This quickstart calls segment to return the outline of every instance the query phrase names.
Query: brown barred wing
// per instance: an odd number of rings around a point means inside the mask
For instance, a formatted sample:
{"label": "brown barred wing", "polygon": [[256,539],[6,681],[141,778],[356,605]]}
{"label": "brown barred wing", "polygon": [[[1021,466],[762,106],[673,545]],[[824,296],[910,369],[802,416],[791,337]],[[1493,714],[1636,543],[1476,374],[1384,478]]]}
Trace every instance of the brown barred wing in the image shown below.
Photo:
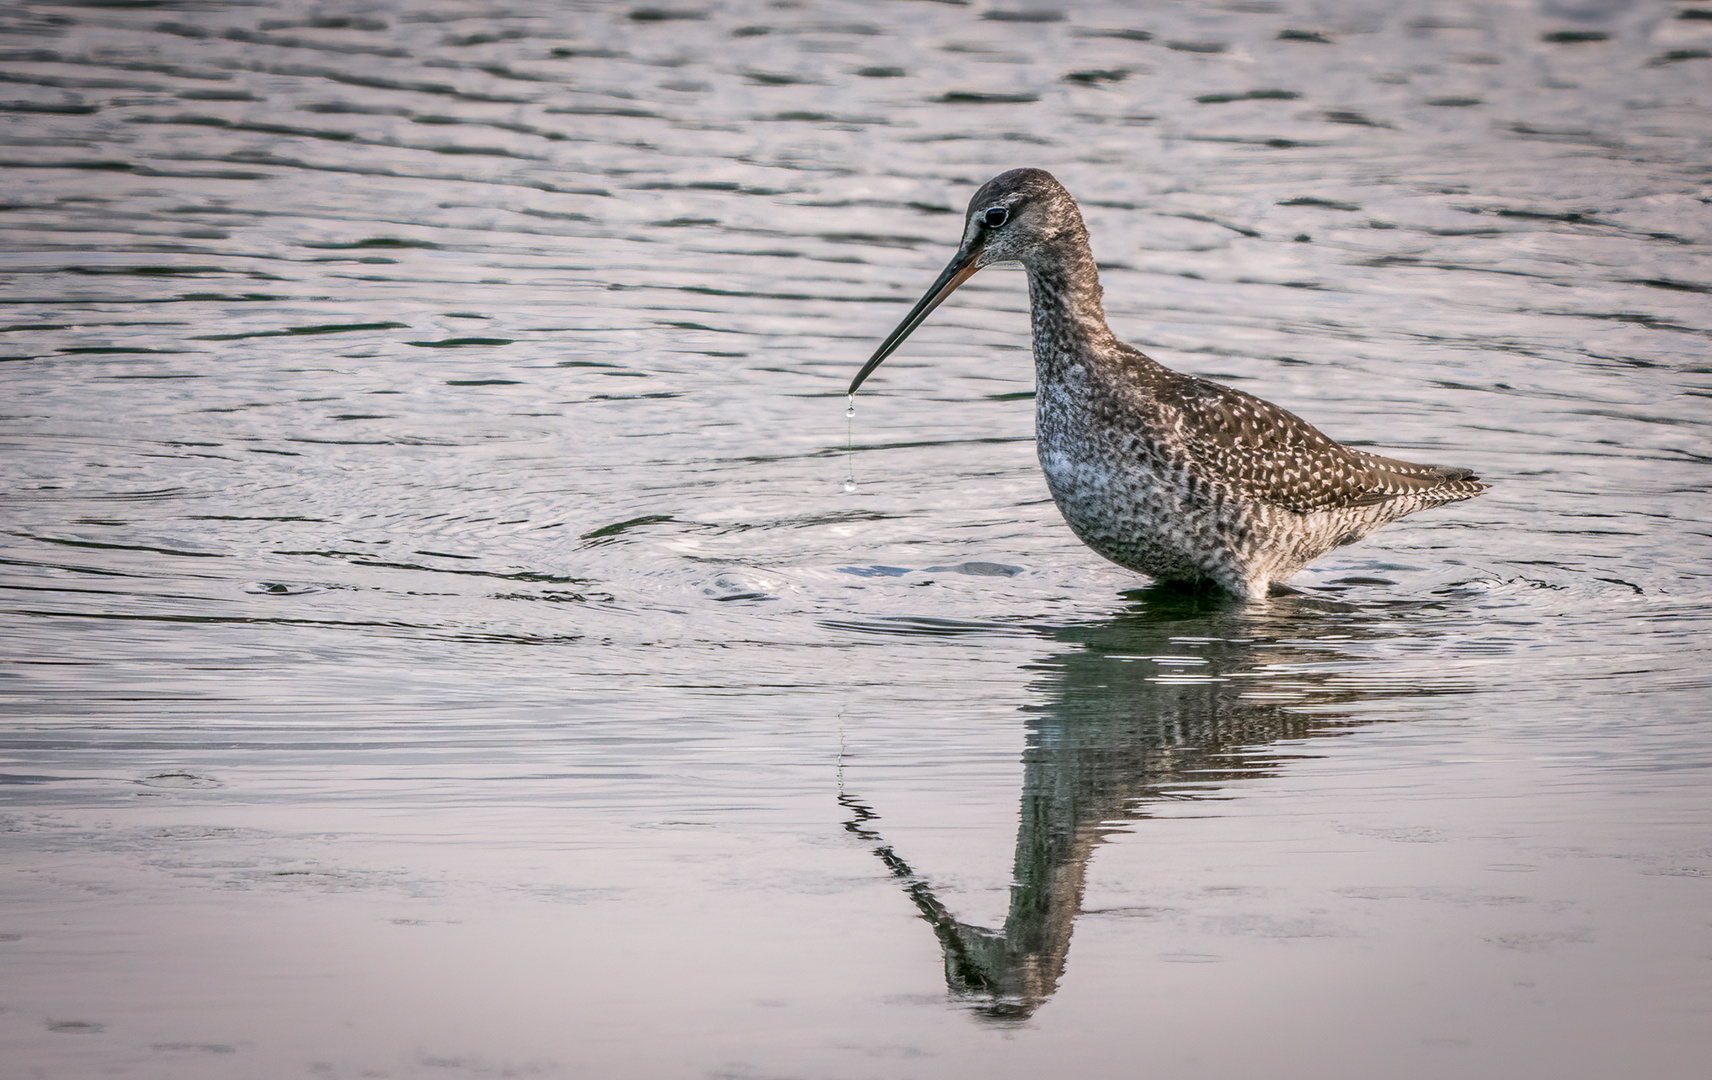
{"label": "brown barred wing", "polygon": [[1478,479],[1470,469],[1419,464],[1381,456],[1358,450],[1351,450],[1368,468],[1377,485],[1376,493],[1380,499],[1408,495],[1426,495],[1435,505],[1472,498],[1488,489],[1488,485]]}
{"label": "brown barred wing", "polygon": [[1159,395],[1167,416],[1175,413],[1175,442],[1184,458],[1182,465],[1200,481],[1233,489],[1240,495],[1299,512],[1360,508],[1405,495],[1442,494],[1441,503],[1473,496],[1486,488],[1466,470],[1415,464],[1344,447],[1289,411],[1243,392],[1186,375]]}

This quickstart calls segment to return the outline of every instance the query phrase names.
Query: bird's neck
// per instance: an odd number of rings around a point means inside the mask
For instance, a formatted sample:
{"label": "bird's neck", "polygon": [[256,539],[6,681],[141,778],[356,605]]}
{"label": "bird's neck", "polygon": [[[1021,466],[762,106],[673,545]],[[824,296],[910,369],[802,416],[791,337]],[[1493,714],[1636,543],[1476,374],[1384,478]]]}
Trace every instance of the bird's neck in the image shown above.
{"label": "bird's neck", "polygon": [[1118,344],[1106,323],[1096,266],[1084,234],[1066,236],[1038,253],[1040,257],[1028,261],[1033,343],[1038,375],[1043,379],[1061,378],[1069,367],[1080,365],[1087,357],[1109,352]]}

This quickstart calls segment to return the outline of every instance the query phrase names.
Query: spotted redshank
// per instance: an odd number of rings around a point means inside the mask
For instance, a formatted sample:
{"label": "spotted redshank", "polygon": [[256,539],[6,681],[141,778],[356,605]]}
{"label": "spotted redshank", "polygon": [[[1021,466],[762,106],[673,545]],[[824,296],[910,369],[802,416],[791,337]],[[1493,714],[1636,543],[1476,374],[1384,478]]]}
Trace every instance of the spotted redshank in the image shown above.
{"label": "spotted redshank", "polygon": [[1028,273],[1036,376],[1037,452],[1050,490],[1067,524],[1089,547],[1112,562],[1163,582],[1214,583],[1240,599],[1262,599],[1322,554],[1411,513],[1476,496],[1487,488],[1469,470],[1411,463],[1338,444],[1298,416],[1240,390],[1168,369],[1116,338],[1108,328],[1088,234],[1075,200],[1048,172],[1028,167],[1003,173],[980,188],[969,203],[961,244],[949,265],[850,383],[851,394],[945,298],[979,269],[993,264],[1021,264]]}

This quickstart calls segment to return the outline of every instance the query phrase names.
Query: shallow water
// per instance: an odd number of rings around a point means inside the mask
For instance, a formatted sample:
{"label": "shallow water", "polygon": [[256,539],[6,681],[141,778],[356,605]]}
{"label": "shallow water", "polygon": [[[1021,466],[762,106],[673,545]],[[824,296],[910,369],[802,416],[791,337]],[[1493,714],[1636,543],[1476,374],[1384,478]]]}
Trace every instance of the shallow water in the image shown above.
{"label": "shallow water", "polygon": [[[1712,19],[1704,5],[1632,3],[1282,4],[366,4],[359,11],[286,3],[12,4],[0,13],[4,279],[4,899],[0,915],[0,1053],[19,1077],[1132,1077],[1697,1077],[1712,1046],[1710,424]],[[1087,553],[1059,522],[1033,460],[1025,288],[1015,272],[978,276],[871,379],[848,422],[843,386],[952,253],[967,196],[994,172],[1048,166],[1083,202],[1117,332],[1169,365],[1243,386],[1353,443],[1479,471],[1492,492],[1394,525],[1301,574],[1302,594],[1251,608],[1161,591]]]}

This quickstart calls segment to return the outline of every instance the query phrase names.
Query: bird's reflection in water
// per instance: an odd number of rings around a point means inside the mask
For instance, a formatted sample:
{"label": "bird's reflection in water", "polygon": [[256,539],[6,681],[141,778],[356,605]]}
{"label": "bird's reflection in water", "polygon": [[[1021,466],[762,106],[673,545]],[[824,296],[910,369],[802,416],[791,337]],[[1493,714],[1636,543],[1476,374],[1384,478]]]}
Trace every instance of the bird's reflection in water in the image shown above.
{"label": "bird's reflection in water", "polygon": [[[1406,635],[1398,610],[1355,609],[1304,597],[1284,598],[1261,610],[1203,596],[1153,588],[1130,594],[1132,606],[1109,621],[1046,630],[1068,647],[1038,665],[1037,700],[1022,707],[1028,718],[1019,824],[1008,914],[1001,929],[963,923],[937,898],[930,873],[912,865],[884,838],[878,812],[851,792],[841,792],[849,832],[867,841],[903,886],[941,942],[948,989],[982,1015],[995,1020],[1025,1020],[1053,994],[1063,971],[1090,856],[1115,823],[1147,817],[1150,802],[1212,793],[1231,780],[1270,775],[1284,758],[1264,749],[1279,742],[1334,734],[1358,722],[1339,709],[1367,694],[1337,677],[1356,663],[1348,650],[1353,642]],[[1396,689],[1413,694],[1445,692],[1449,687],[1412,687]]]}

